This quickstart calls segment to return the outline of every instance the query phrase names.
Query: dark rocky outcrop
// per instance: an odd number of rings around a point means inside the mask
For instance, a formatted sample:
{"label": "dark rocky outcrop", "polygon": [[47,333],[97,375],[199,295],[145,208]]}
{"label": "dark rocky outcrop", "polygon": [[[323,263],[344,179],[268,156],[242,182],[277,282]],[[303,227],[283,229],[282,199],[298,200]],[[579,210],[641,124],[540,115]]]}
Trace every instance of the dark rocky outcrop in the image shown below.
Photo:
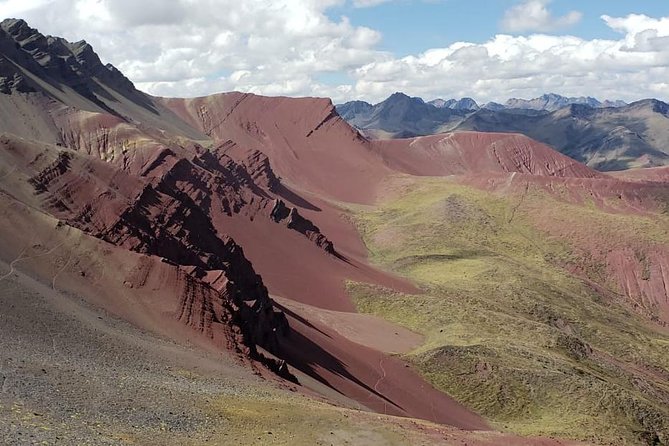
{"label": "dark rocky outcrop", "polygon": [[336,253],[333,243],[319,231],[321,230],[309,220],[303,217],[295,207],[287,207],[282,199],[276,199],[270,215],[273,221],[284,224],[290,229],[292,229],[306,236],[306,237],[328,253],[335,255]]}
{"label": "dark rocky outcrop", "polygon": [[[294,380],[283,363],[263,356],[258,346],[280,357],[278,338],[289,334],[290,330],[285,315],[275,307],[262,280],[244,254],[243,249],[229,236],[218,233],[212,224],[206,201],[216,194],[214,176],[184,159],[179,159],[162,175],[144,181],[121,176],[118,180],[129,192],[122,194],[113,183],[100,180],[106,177],[111,167],[100,161],[64,150],[54,154],[50,148],[42,159],[35,160],[34,167],[38,170],[29,181],[41,197],[45,207],[63,222],[110,243],[150,256],[156,256],[179,269],[182,289],[176,317],[185,324],[211,338],[223,338],[228,348],[260,362],[285,377]],[[167,150],[162,158],[175,158]],[[214,284],[208,279],[213,273],[217,277]],[[135,199],[126,196],[134,190]]]}
{"label": "dark rocky outcrop", "polygon": [[[155,113],[157,112],[149,97],[136,89],[132,82],[110,64],[103,64],[91,46],[86,41],[70,42],[60,37],[46,36],[19,19],[6,19],[0,23],[0,92],[7,94],[14,92],[40,92],[48,96],[53,94],[47,86],[53,87],[58,91],[67,86],[105,111],[114,114],[118,113],[108,104],[114,101],[114,97],[109,94],[110,90]],[[42,84],[32,80],[31,76],[37,77]]]}

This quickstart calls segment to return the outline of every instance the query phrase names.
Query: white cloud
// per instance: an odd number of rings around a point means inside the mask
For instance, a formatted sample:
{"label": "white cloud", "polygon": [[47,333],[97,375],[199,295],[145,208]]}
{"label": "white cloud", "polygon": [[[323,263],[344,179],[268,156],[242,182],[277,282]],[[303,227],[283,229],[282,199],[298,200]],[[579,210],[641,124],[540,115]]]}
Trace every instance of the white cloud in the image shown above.
{"label": "white cloud", "polygon": [[594,39],[588,40],[572,36],[555,36],[540,34],[525,36],[498,35],[483,44],[460,42],[445,48],[431,49],[421,54],[370,62],[356,70],[353,94],[363,98],[367,97],[378,98],[398,90],[427,98],[472,96],[482,101],[495,100],[499,101],[511,96],[532,97],[551,91],[569,95],[593,95],[602,98],[617,98],[632,100],[650,96],[669,98],[669,46],[665,43],[669,34],[669,18],[656,19],[634,15],[623,18],[602,17],[606,24],[624,34],[617,40]]}
{"label": "white cloud", "polygon": [[640,14],[633,14],[620,18],[616,18],[605,15],[601,17],[609,27],[623,34],[635,34],[647,30],[655,30],[663,36],[669,35],[669,17],[657,19]]}
{"label": "white cloud", "polygon": [[668,48],[669,42],[669,17],[658,19],[653,18],[643,15],[633,14],[623,18],[616,18],[605,15],[602,18],[608,26],[626,36],[625,42],[626,44],[625,48],[631,51],[650,52],[660,52]]}
{"label": "white cloud", "polygon": [[371,7],[379,5],[383,3],[386,3],[393,0],[353,0],[353,6],[357,8],[362,8]]}
{"label": "white cloud", "polygon": [[328,8],[344,4],[345,0],[172,0],[143,2],[138,10],[137,0],[0,0],[0,16],[12,10],[43,32],[76,40],[85,39],[91,43],[104,61],[113,63],[142,89],[156,95],[175,96],[194,96],[232,90],[247,91],[268,95],[331,96],[336,102],[354,99],[379,101],[396,91],[427,98],[472,96],[479,101],[504,100],[510,96],[533,97],[546,92],[632,100],[652,96],[669,100],[669,19],[634,15],[618,18],[603,16],[602,21],[620,34],[614,39],[584,39],[572,36],[536,34],[527,36],[497,35],[483,43],[461,42],[400,58],[379,50],[381,36],[376,30],[354,25],[346,18],[331,19],[326,13]]}
{"label": "white cloud", "polygon": [[548,7],[552,0],[524,0],[523,2],[516,5],[507,10],[501,23],[504,31],[511,32],[521,32],[532,31],[547,32],[571,26],[579,22],[583,15],[577,11],[570,11],[566,15],[557,17],[552,14]]}
{"label": "white cloud", "polygon": [[49,0],[0,0],[0,17],[9,18],[17,17],[26,12],[43,6],[49,2]]}

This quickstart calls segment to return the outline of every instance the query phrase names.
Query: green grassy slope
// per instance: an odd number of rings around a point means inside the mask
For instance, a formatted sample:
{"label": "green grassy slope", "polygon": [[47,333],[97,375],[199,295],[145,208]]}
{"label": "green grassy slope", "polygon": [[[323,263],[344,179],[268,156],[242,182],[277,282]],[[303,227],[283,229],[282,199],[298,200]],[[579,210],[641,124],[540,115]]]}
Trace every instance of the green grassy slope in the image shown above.
{"label": "green grassy slope", "polygon": [[[567,243],[534,229],[527,211],[540,206],[560,215],[562,203],[536,191],[529,191],[521,207],[517,197],[504,198],[441,179],[422,179],[404,187],[402,192],[376,209],[355,209],[355,218],[374,262],[414,280],[426,293],[410,296],[371,286],[352,283],[348,285],[360,311],[377,314],[427,335],[425,344],[407,356],[432,383],[489,418],[499,428],[527,435],[555,435],[610,444],[669,444],[669,336],[653,329],[644,319],[604,299],[558,266],[583,261]],[[580,206],[579,224],[608,221],[606,215],[590,206]],[[648,238],[662,235],[663,221],[643,220]],[[625,217],[625,225],[639,222]]]}

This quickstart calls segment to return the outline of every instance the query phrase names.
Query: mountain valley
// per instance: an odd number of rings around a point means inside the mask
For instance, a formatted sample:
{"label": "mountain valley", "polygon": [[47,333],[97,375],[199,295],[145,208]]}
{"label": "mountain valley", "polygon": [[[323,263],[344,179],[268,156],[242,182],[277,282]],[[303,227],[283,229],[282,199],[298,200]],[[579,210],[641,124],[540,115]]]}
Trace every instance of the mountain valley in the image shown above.
{"label": "mountain valley", "polygon": [[0,440],[8,444],[342,444],[567,446],[669,444],[669,196],[668,107],[662,102],[570,104],[558,107],[492,109],[468,99],[431,104],[397,93],[377,106],[358,101],[335,107],[330,99],[273,97],[237,92],[190,98],[164,98],[143,93],[114,66],[102,63],[90,44],[43,35],[23,20],[9,19],[0,23],[0,378]]}

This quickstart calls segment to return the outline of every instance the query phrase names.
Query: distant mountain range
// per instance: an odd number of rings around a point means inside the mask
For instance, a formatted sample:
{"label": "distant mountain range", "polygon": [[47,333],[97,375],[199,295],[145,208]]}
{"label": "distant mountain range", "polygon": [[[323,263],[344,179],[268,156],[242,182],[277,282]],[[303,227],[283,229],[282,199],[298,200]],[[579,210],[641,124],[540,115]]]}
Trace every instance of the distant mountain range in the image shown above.
{"label": "distant mountain range", "polygon": [[438,133],[449,127],[459,125],[472,111],[457,109],[446,106],[439,107],[425,102],[420,98],[410,97],[402,93],[395,93],[381,103],[374,105],[360,101],[350,102],[336,107],[339,114],[352,125],[361,130],[370,130],[369,135],[378,138],[387,138],[408,137]]}
{"label": "distant mountain range", "polygon": [[[540,97],[528,100],[515,98],[508,99],[501,109],[523,109],[532,110],[555,111],[573,104],[582,105],[586,105],[593,108],[621,107],[627,105],[624,101],[618,100],[606,100],[602,102],[592,97],[566,97],[553,93],[545,94]],[[493,108],[499,110],[498,104],[490,103],[483,108]]]}
{"label": "distant mountain range", "polygon": [[386,100],[375,105],[360,101],[350,102],[336,106],[341,116],[367,136],[381,139],[420,136],[451,131],[461,131],[472,130],[490,132],[506,132],[521,133],[550,145],[561,152],[596,169],[606,171],[638,167],[669,166],[669,105],[656,99],[647,99],[630,104],[617,100],[600,101],[591,97],[566,97],[555,94],[547,94],[530,100],[511,98],[503,104],[490,102],[481,106],[471,98],[425,101],[420,98],[410,97],[402,93],[395,93]]}

